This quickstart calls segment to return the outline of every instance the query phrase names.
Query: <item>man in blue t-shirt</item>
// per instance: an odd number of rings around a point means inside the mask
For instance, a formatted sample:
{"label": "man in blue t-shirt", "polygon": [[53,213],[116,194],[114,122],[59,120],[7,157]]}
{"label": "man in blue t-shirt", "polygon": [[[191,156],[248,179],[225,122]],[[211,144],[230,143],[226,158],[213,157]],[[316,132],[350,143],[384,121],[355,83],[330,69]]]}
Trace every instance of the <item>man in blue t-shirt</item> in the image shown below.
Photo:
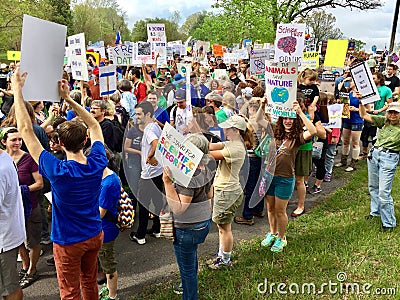
{"label": "man in blue t-shirt", "polygon": [[156,92],[153,91],[148,94],[147,99],[152,105],[154,110],[154,115],[156,123],[162,128],[164,127],[165,122],[168,122],[168,124],[170,120],[168,112],[162,108],[158,106],[157,105],[158,100],[158,96]]}
{"label": "man in blue t-shirt", "polygon": [[[27,73],[21,74],[18,66],[12,78],[12,84],[14,95],[16,117],[19,131],[31,155],[38,164],[40,173],[50,181],[52,189],[53,200],[52,204],[52,232],[53,248],[61,299],[94,299],[98,297],[97,274],[97,256],[103,240],[102,226],[99,209],[99,197],[103,171],[107,165],[107,161],[102,133],[99,123],[94,119],[92,115],[70,98],[68,82],[64,80],[58,82],[60,95],[72,108],[85,124],[74,121],[67,121],[58,127],[59,141],[66,154],[66,160],[61,161],[43,148],[34,134],[29,116],[25,106],[22,90]],[[82,152],[87,139],[87,129],[89,129],[92,146],[90,154],[86,157]]]}

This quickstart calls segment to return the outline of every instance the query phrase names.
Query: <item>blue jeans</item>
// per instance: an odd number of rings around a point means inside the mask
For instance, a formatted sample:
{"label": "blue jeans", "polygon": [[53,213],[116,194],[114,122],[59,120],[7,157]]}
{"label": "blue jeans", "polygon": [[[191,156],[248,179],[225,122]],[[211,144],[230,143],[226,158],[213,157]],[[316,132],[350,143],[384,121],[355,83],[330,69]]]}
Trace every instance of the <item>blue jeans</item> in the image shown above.
{"label": "blue jeans", "polygon": [[[253,212],[262,212],[264,208],[264,204],[263,197],[259,197],[258,189],[255,189],[260,176],[261,166],[261,158],[257,157],[249,157],[250,164],[249,173],[246,184],[245,189],[245,198],[243,210],[242,214],[243,218],[249,220],[253,218]],[[257,199],[251,203],[259,203],[253,208],[249,208],[250,199],[253,197],[257,197]]]}
{"label": "blue jeans", "polygon": [[372,158],[368,160],[368,184],[371,197],[371,210],[370,214],[373,216],[380,216],[382,221],[382,225],[386,227],[396,227],[396,220],[394,210],[394,205],[392,195],[391,197],[392,184],[399,159],[399,155],[394,153],[387,153],[377,149],[374,149],[372,153]]}
{"label": "blue jeans", "polygon": [[198,299],[198,277],[197,279],[198,266],[197,249],[199,244],[203,243],[210,230],[211,219],[189,228],[175,228],[174,250],[181,277],[183,291],[182,300],[193,300]]}
{"label": "blue jeans", "polygon": [[334,163],[334,153],[337,145],[335,144],[328,144],[326,149],[325,164],[325,169],[327,174],[331,175]]}

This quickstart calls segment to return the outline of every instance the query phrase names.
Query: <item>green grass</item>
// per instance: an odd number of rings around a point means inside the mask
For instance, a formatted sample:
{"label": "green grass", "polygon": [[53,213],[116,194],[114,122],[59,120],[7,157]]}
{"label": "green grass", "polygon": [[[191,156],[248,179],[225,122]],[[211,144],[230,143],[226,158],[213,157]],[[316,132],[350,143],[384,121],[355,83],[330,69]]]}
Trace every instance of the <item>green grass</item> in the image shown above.
{"label": "green grass", "polygon": [[[276,254],[260,247],[261,237],[235,245],[234,267],[228,270],[215,271],[204,268],[199,274],[199,299],[206,299],[310,299],[399,299],[400,295],[390,296],[379,296],[375,294],[375,288],[396,288],[396,293],[400,294],[397,290],[397,284],[400,280],[400,275],[397,271],[400,266],[400,228],[390,233],[380,231],[380,219],[368,221],[363,218],[369,213],[369,199],[367,184],[367,168],[365,162],[361,162],[358,170],[350,174],[335,169],[335,175],[346,179],[346,184],[320,203],[310,212],[300,218],[290,221],[287,233],[288,245],[281,254]],[[135,297],[135,299],[180,299],[172,292],[170,283],[156,286]],[[302,285],[306,283],[314,283],[318,292],[322,284],[329,284],[329,280],[333,284],[331,290],[337,289],[337,294],[331,294],[327,285],[321,295],[309,295],[301,292]],[[293,289],[296,283],[300,287],[300,294],[291,294],[286,286],[287,295],[276,294],[278,283],[292,284]],[[395,200],[400,191],[400,176],[397,172],[392,193]],[[262,295],[257,290],[258,283],[264,283],[266,278],[269,285],[266,293]],[[351,293],[353,283],[359,284],[360,291],[358,295],[346,293],[346,289]],[[337,278],[338,272],[346,272],[347,279],[341,285]],[[270,283],[275,283],[274,294],[269,294]],[[366,290],[362,291],[363,284],[371,284],[369,288],[365,286]]]}

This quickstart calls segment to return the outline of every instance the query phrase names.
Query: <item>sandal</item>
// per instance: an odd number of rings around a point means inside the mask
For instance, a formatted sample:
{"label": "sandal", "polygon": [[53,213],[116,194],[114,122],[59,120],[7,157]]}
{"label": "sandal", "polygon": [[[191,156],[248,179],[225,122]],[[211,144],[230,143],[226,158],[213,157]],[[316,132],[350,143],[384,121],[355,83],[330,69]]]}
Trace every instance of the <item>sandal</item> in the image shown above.
{"label": "sandal", "polygon": [[19,274],[19,280],[20,280],[24,277],[25,277],[28,270],[26,270],[22,268],[21,269],[18,274]]}
{"label": "sandal", "polygon": [[35,273],[31,274],[26,274],[20,281],[20,285],[21,289],[23,289],[29,286],[36,281],[39,277],[39,276],[36,271]]}

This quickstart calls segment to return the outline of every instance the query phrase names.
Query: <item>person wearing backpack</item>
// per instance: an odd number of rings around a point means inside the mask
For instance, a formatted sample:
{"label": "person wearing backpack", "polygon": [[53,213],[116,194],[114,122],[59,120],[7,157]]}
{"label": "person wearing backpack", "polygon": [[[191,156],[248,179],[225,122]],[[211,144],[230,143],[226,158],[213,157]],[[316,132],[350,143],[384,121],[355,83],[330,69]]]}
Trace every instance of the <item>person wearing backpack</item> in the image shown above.
{"label": "person wearing backpack", "polygon": [[114,126],[113,122],[109,119],[105,117],[106,110],[107,106],[104,100],[94,100],[91,105],[90,111],[93,117],[99,122],[102,132],[104,138],[104,142],[113,153],[116,149],[115,144],[114,130]]}
{"label": "person wearing backpack", "polygon": [[[104,234],[103,243],[98,255],[101,267],[107,278],[107,285],[102,288],[99,292],[99,299],[117,299],[117,281],[118,275],[116,267],[118,266],[115,257],[115,241],[119,234],[119,230],[114,221],[118,213],[118,205],[120,197],[120,192],[121,188],[120,181],[116,173],[111,170],[110,168],[106,167],[103,172],[103,174],[99,199],[99,206],[100,216],[102,223],[102,227]],[[106,154],[110,165],[112,158],[112,154],[106,148]]]}

